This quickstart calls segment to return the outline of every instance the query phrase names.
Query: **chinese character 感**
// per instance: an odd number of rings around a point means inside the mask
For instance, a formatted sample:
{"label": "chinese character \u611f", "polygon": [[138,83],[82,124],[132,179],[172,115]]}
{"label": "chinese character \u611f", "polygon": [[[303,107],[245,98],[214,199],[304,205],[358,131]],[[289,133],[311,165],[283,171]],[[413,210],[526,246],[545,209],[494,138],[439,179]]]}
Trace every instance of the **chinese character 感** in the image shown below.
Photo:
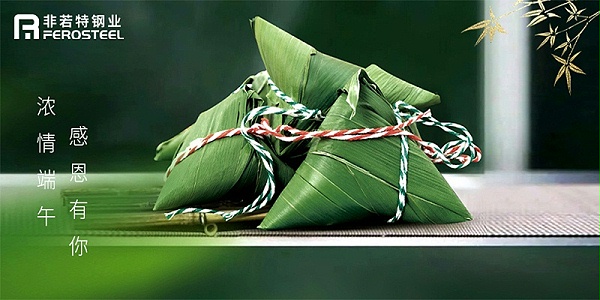
{"label": "chinese character \u611f", "polygon": [[79,183],[87,181],[86,172],[86,164],[84,163],[72,163],[72,175],[70,181],[75,181],[73,182]]}
{"label": "chinese character \u611f", "polygon": [[39,153],[54,153],[55,134],[49,133],[39,133],[37,140],[37,141],[39,148]]}
{"label": "chinese character \u611f", "polygon": [[[48,224],[48,219],[53,218],[55,218],[56,217],[52,215],[48,215],[48,212],[55,210],[50,208],[44,208],[42,205],[39,210],[37,218],[44,219],[45,219],[45,224],[46,228]],[[45,213],[43,215],[39,215],[43,212]]]}
{"label": "chinese character \u611f", "polygon": [[43,17],[43,25],[49,29],[52,29],[56,24],[57,26],[56,17],[57,16],[50,14],[48,14]]}
{"label": "chinese character \u611f", "polygon": [[94,28],[104,28],[105,24],[105,16],[103,15],[92,15],[91,20],[92,20],[92,24]]}
{"label": "chinese character \u611f", "polygon": [[75,128],[71,128],[70,139],[70,145],[77,146],[83,146],[87,145],[87,138],[88,140],[87,134],[87,130],[88,128],[84,126],[80,126]]}
{"label": "chinese character \u611f", "polygon": [[54,190],[55,188],[55,171],[49,169],[46,171],[39,170],[38,177],[38,183],[37,187],[42,187],[45,189],[50,189]]}
{"label": "chinese character \u611f", "polygon": [[65,28],[71,28],[72,22],[72,15],[68,14],[62,14],[64,15],[60,15],[59,18],[60,22],[59,23],[60,27]]}
{"label": "chinese character \u611f", "polygon": [[69,244],[71,248],[72,252],[72,256],[75,256],[76,253],[78,253],[78,256],[82,256],[84,252],[87,253],[87,246],[88,240],[84,240],[79,238],[79,236],[74,236]]}
{"label": "chinese character \u611f", "polygon": [[121,27],[120,23],[121,19],[117,14],[112,14],[108,19],[108,27],[117,28],[117,27]]}
{"label": "chinese character \u611f", "polygon": [[77,16],[76,14],[75,21],[78,28],[84,27],[82,28],[87,28],[89,21],[88,15],[84,14],[80,15],[79,13]]}
{"label": "chinese character \u611f", "polygon": [[73,204],[73,207],[68,211],[73,213],[73,219],[76,219],[77,216],[79,216],[81,220],[85,219],[86,213],[86,209],[85,204],[87,204],[87,202],[79,202],[78,198],[77,200],[76,198],[75,202],[70,202],[70,204]]}
{"label": "chinese character \u611f", "polygon": [[43,111],[43,116],[54,115],[55,117],[55,114],[53,110],[55,101],[55,99],[51,99],[48,95],[48,99],[44,99],[39,96],[38,95],[38,99],[41,101],[36,103],[41,107],[38,111],[37,115],[40,116],[40,115]]}

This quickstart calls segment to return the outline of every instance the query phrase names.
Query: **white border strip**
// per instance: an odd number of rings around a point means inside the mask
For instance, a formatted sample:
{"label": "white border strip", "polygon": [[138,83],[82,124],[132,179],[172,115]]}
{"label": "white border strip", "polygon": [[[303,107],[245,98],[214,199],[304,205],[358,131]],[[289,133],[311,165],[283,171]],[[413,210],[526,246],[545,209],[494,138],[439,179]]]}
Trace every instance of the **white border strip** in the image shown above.
{"label": "white border strip", "polygon": [[[543,246],[576,247],[589,246],[596,247],[600,246],[600,237],[479,237],[364,237],[275,237],[271,236],[263,237],[110,237],[88,236],[88,247],[107,246],[132,247],[132,246],[151,247],[161,246],[170,247],[277,247],[514,247]],[[67,246],[71,237],[42,237],[36,238],[32,237],[26,242],[35,245],[43,244],[50,246]]]}

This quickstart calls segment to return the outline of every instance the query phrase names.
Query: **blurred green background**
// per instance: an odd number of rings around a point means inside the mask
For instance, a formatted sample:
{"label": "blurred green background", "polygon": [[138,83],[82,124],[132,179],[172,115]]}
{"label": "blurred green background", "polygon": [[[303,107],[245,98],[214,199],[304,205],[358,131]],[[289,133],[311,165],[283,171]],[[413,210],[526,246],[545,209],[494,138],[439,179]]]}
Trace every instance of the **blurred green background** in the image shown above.
{"label": "blurred green background", "polygon": [[[1,1],[1,173],[37,173],[39,169],[54,169],[60,173],[69,173],[71,162],[87,162],[88,172],[125,172],[164,171],[168,164],[152,162],[155,146],[195,121],[198,114],[223,99],[248,76],[264,69],[247,19],[259,15],[325,53],[365,67],[373,62],[400,78],[441,95],[443,103],[432,108],[437,119],[461,123],[470,130],[478,144],[483,146],[483,47],[473,47],[477,34],[459,34],[463,29],[482,19],[482,1],[264,2],[249,1],[163,2],[114,1],[16,2]],[[313,247],[297,248],[275,247],[117,247],[95,246],[91,236],[88,256],[70,257],[67,237],[61,247],[25,243],[21,236],[2,235],[1,296],[8,298],[301,298],[466,298],[596,298],[598,289],[598,247],[359,247],[349,248]],[[552,88],[555,64],[549,64],[549,54],[532,52],[533,83],[542,87],[532,91],[534,137],[531,157],[534,168],[598,169],[598,64],[589,63],[588,76],[577,78],[574,97],[567,97],[565,87]],[[118,14],[121,18],[123,41],[30,41],[13,39],[13,18],[16,13],[53,14]],[[37,152],[36,136],[41,132],[57,133],[56,153],[42,155]],[[70,128],[82,125],[89,127],[89,145],[80,149],[68,146]],[[37,96],[56,98],[55,117],[37,117]],[[447,138],[441,132],[423,129],[425,138],[440,143]],[[553,134],[547,120],[564,120],[560,134]],[[588,44],[588,53],[598,53],[597,38]],[[468,167],[463,172],[482,172],[483,164]],[[598,23],[585,36],[597,37]],[[27,198],[11,197],[16,207]],[[568,155],[576,164],[563,163]],[[565,119],[565,110],[577,116]],[[22,183],[32,189],[36,183]],[[4,215],[7,201],[2,199]]]}
{"label": "blurred green background", "polygon": [[[323,52],[365,67],[374,63],[404,80],[441,95],[443,103],[432,108],[437,119],[460,123],[469,128],[479,146],[483,144],[481,59],[483,47],[473,48],[474,36],[460,34],[461,30],[480,19],[481,3],[474,1],[421,1],[325,2],[274,1],[138,2],[69,1],[65,2],[2,2],[2,151],[1,172],[6,173],[35,173],[40,168],[70,173],[70,162],[87,162],[87,172],[165,171],[167,164],[152,162],[156,145],[194,122],[198,114],[222,100],[248,76],[264,69],[248,20],[257,14]],[[18,13],[35,13],[41,18],[47,14],[118,14],[121,18],[123,41],[13,40],[13,16]],[[55,154],[38,154],[36,138],[41,131],[58,134]],[[70,128],[81,125],[89,127],[88,147],[75,148],[68,145]],[[56,99],[55,117],[37,117],[37,96]],[[449,138],[439,130],[423,129],[424,136],[440,144]],[[464,171],[475,172],[482,170],[482,166],[471,166]]]}

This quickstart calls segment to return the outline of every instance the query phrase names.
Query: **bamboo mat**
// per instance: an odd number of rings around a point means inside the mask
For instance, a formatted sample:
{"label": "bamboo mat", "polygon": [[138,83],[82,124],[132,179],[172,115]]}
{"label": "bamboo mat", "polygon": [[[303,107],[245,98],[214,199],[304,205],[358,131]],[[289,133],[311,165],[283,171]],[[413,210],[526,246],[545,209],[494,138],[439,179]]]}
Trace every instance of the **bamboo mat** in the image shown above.
{"label": "bamboo mat", "polygon": [[[270,236],[367,237],[593,237],[599,236],[599,186],[595,184],[528,184],[523,185],[488,186],[471,189],[457,189],[458,194],[473,215],[473,221],[451,224],[410,224],[406,223],[386,224],[384,220],[368,220],[356,223],[324,228],[309,228],[288,230],[270,231],[255,229],[264,213],[237,219],[237,222],[218,223],[217,237]],[[180,215],[170,221],[166,220],[161,212],[150,211],[160,188],[131,190],[123,189],[111,189],[63,190],[62,195],[65,204],[77,197],[81,201],[88,199],[96,205],[88,208],[89,219],[74,228],[76,232],[101,236],[206,236],[199,214]],[[206,224],[220,221],[217,216],[208,215]]]}

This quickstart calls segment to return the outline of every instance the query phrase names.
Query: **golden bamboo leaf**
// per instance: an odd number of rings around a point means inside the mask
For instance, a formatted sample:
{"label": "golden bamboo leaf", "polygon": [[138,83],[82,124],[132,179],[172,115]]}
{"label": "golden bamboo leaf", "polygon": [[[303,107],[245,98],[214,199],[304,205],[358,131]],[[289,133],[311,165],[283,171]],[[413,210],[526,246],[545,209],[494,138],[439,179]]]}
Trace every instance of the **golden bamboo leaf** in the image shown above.
{"label": "golden bamboo leaf", "polygon": [[554,60],[556,60],[560,63],[564,65],[568,64],[567,63],[566,60],[554,54],[551,55],[556,59]]}
{"label": "golden bamboo leaf", "polygon": [[547,36],[540,44],[537,48],[536,50],[538,50],[549,41],[550,37],[551,36]]}
{"label": "golden bamboo leaf", "polygon": [[531,27],[538,24],[543,21],[547,19],[548,18],[544,15],[540,15],[531,20],[531,21],[527,26],[527,27]]}
{"label": "golden bamboo leaf", "polygon": [[580,68],[572,63],[569,64],[569,69],[574,72],[577,73],[584,75],[586,75],[586,73]]}
{"label": "golden bamboo leaf", "polygon": [[486,27],[477,40],[475,44],[476,47],[483,39],[487,34],[488,33],[488,29]]}
{"label": "golden bamboo leaf", "polygon": [[485,20],[480,22],[479,22],[463,30],[461,33],[463,33],[467,31],[480,29],[484,28],[489,25],[491,21],[489,20]]}
{"label": "golden bamboo leaf", "polygon": [[561,18],[560,16],[554,13],[547,13],[547,16],[550,17]]}
{"label": "golden bamboo leaf", "polygon": [[564,73],[566,68],[564,64],[559,70],[554,82],[554,85],[556,85],[556,84],[560,78],[561,78]]}
{"label": "golden bamboo leaf", "polygon": [[522,17],[532,17],[537,16],[543,11],[541,10],[534,10],[530,11],[524,14]]}
{"label": "golden bamboo leaf", "polygon": [[570,68],[565,68],[565,76],[567,81],[567,85],[569,93],[570,95],[571,93],[571,75],[569,69]]}

